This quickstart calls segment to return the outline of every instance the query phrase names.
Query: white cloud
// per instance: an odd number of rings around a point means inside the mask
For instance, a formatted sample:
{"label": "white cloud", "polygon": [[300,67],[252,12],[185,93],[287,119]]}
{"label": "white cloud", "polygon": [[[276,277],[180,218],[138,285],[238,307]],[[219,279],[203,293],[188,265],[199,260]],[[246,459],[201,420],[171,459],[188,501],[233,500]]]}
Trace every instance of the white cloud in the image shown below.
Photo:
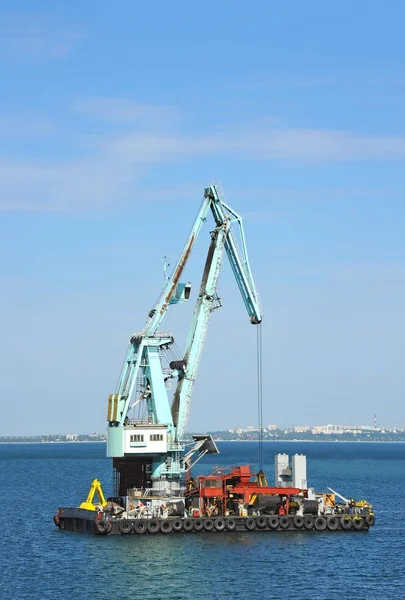
{"label": "white cloud", "polygon": [[[229,160],[233,159],[311,163],[370,161],[405,161],[405,136],[388,136],[364,135],[347,131],[312,129],[277,128],[268,124],[261,128],[240,124],[232,128],[196,133],[174,124],[178,113],[173,109],[143,106],[129,100],[95,98],[86,100],[82,99],[75,104],[75,110],[117,123],[121,119],[127,128],[115,127],[110,134],[76,135],[70,133],[69,138],[75,145],[77,158],[69,161],[8,160],[0,161],[0,210],[79,210],[121,202],[135,197],[141,177],[158,164],[181,165],[183,170],[185,164],[205,158]],[[29,120],[19,130],[30,134]],[[34,122],[30,133],[38,133],[38,124]],[[65,150],[67,138],[62,136],[60,142]],[[54,140],[54,155],[58,156],[57,140]],[[179,181],[183,172],[179,169]],[[8,126],[3,119],[3,128]]]}
{"label": "white cloud", "polygon": [[152,127],[153,125],[157,125],[165,127],[180,119],[179,111],[174,107],[165,107],[141,104],[131,99],[125,98],[101,97],[81,97],[71,104],[71,108],[74,113],[86,115],[98,120],[112,122],[116,124],[123,123],[127,125],[132,124]]}
{"label": "white cloud", "polygon": [[1,12],[0,17],[0,57],[11,59],[18,62],[41,62],[45,60],[57,59],[65,56],[71,52],[81,40],[85,37],[83,33],[68,27],[55,19],[48,16],[34,13]]}
{"label": "white cloud", "polygon": [[41,115],[37,115],[33,113],[26,113],[10,112],[0,114],[0,135],[2,138],[11,139],[33,137],[40,137],[48,135],[55,132],[56,128],[54,123],[49,119]]}
{"label": "white cloud", "polygon": [[308,129],[275,129],[265,131],[247,132],[238,141],[252,154],[262,159],[287,159],[320,162],[335,162],[389,160],[405,160],[405,136],[383,136],[363,135],[345,131]]}

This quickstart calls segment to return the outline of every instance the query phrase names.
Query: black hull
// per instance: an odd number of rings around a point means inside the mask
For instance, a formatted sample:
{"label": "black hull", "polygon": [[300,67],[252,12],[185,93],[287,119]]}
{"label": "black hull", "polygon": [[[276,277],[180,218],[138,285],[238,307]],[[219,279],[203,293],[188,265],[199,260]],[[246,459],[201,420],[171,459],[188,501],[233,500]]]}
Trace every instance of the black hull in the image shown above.
{"label": "black hull", "polygon": [[336,515],[325,517],[315,517],[305,514],[303,519],[294,519],[294,517],[286,517],[279,519],[273,516],[252,517],[186,518],[177,518],[163,519],[159,518],[147,519],[117,519],[103,520],[97,519],[94,511],[77,508],[60,508],[58,514],[54,519],[56,525],[62,530],[90,533],[97,535],[164,535],[176,533],[212,533],[216,534],[238,532],[293,532],[325,532],[332,533],[336,531],[365,532],[374,524],[374,519],[346,517],[342,515]]}

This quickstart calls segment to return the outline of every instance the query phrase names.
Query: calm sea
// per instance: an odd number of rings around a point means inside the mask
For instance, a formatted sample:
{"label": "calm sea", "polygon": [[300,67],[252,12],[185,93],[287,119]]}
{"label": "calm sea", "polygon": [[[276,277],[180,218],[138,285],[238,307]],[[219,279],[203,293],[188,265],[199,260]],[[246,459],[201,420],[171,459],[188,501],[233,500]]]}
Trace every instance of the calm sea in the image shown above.
{"label": "calm sea", "polygon": [[[105,444],[36,444],[0,445],[1,537],[0,596],[2,600],[116,599],[165,600],[211,599],[366,600],[405,600],[405,501],[405,444],[353,443],[266,443],[264,447],[265,465],[269,480],[273,481],[273,455],[278,452],[307,454],[309,484],[323,491],[329,486],[347,496],[365,498],[374,505],[377,519],[375,527],[368,533],[323,533],[315,532],[184,535],[129,537],[99,537],[58,531],[51,519],[58,506],[75,506],[86,498],[92,478],[100,478],[107,495],[112,493],[112,476],[111,461],[105,458]],[[249,464],[256,466],[258,452],[256,443],[219,443],[221,455],[201,460],[199,472],[207,473],[216,465]]]}

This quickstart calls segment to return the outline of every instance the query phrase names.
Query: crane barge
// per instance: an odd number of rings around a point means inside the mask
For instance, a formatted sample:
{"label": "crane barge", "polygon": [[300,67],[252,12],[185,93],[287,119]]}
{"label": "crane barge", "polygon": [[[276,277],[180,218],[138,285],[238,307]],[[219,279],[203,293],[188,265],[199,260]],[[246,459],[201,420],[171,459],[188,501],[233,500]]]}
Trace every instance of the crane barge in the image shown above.
{"label": "crane barge", "polygon": [[[53,519],[60,529],[91,532],[98,534],[129,534],[213,531],[254,530],[262,531],[311,529],[322,530],[352,529],[363,530],[375,523],[371,505],[365,501],[348,500],[334,492],[330,494],[317,494],[306,484],[306,458],[301,455],[292,456],[280,455],[275,456],[275,486],[269,486],[262,469],[255,475],[247,465],[225,469],[217,467],[210,476],[192,477],[192,469],[203,456],[219,452],[211,435],[194,435],[191,447],[187,447],[184,440],[193,389],[199,366],[211,313],[222,305],[216,289],[225,253],[228,258],[251,323],[260,327],[262,314],[249,263],[241,217],[225,201],[217,185],[212,184],[204,190],[202,203],[180,256],[157,302],[149,312],[143,329],[132,334],[116,389],[108,396],[107,417],[107,456],[112,458],[114,479],[114,496],[105,499],[100,482],[94,479],[88,497],[79,507],[60,507]],[[186,302],[190,299],[191,283],[181,281],[189,256],[210,211],[214,222],[199,291],[184,352],[179,355],[172,333],[160,329],[170,306]],[[173,379],[176,385],[172,396],[170,390]],[[237,226],[239,243],[233,231]]]}

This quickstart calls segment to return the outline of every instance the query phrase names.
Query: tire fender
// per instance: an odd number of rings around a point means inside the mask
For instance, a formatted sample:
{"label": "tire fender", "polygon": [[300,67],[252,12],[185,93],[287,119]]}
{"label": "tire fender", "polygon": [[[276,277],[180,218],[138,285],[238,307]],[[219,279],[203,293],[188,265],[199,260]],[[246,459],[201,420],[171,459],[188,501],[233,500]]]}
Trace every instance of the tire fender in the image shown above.
{"label": "tire fender", "polygon": [[200,518],[195,518],[194,521],[193,527],[194,531],[202,531],[202,530],[204,526],[203,520]]}
{"label": "tire fender", "polygon": [[295,528],[299,529],[303,528],[304,524],[304,517],[300,515],[295,515],[293,519],[293,524]]}
{"label": "tire fender", "polygon": [[325,518],[320,516],[316,518],[314,524],[316,530],[319,531],[323,531],[326,529],[327,523]]}
{"label": "tire fender", "polygon": [[220,517],[218,518],[216,518],[214,522],[214,528],[218,531],[222,531],[225,529],[226,525],[225,519],[224,519]]}
{"label": "tire fender", "polygon": [[133,531],[137,534],[144,534],[147,530],[147,524],[145,520],[136,520],[133,525]]}
{"label": "tire fender", "polygon": [[338,529],[339,527],[339,521],[338,517],[334,516],[330,517],[329,517],[327,521],[327,528],[332,531],[334,531]]}
{"label": "tire fender", "polygon": [[204,519],[203,526],[205,531],[212,531],[214,528],[214,523],[212,519],[208,518],[206,519]]}
{"label": "tire fender", "polygon": [[230,531],[234,531],[236,528],[236,520],[233,518],[230,518],[226,519],[226,529]]}
{"label": "tire fender", "polygon": [[132,531],[132,522],[126,519],[123,519],[118,522],[118,528],[121,534],[130,534]]}
{"label": "tire fender", "polygon": [[149,519],[147,525],[148,532],[152,534],[156,534],[159,530],[159,520],[157,519]]}
{"label": "tire fender", "polygon": [[279,522],[280,528],[284,529],[288,529],[290,526],[290,520],[288,516],[281,516]]}
{"label": "tire fender", "polygon": [[160,531],[165,534],[171,533],[173,529],[173,524],[171,520],[167,519],[163,519],[160,523]]}
{"label": "tire fender", "polygon": [[268,524],[269,528],[274,530],[278,528],[279,524],[279,518],[277,515],[273,515],[268,518]]}

